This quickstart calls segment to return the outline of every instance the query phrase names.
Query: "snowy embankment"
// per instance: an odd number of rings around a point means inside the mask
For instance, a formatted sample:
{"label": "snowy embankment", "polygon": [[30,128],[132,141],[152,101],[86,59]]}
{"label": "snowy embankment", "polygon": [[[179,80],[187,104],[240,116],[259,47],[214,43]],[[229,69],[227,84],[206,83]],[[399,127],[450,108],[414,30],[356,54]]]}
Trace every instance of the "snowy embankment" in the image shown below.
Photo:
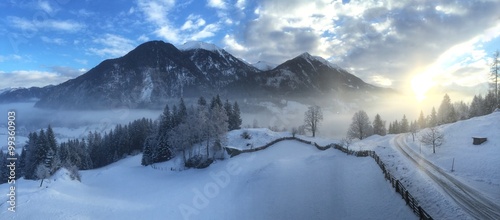
{"label": "snowy embankment", "polygon": [[[315,147],[295,141],[282,141],[265,150],[244,154],[222,161],[218,161],[207,168],[200,170],[192,169],[179,172],[175,171],[154,169],[140,165],[141,155],[130,157],[103,168],[82,172],[82,182],[71,181],[62,174],[55,175],[43,188],[38,188],[39,181],[20,180],[16,183],[17,193],[17,212],[13,213],[7,211],[7,204],[2,201],[0,208],[2,219],[416,219],[416,217],[384,178],[373,159],[348,156],[334,149],[319,151]],[[164,167],[175,165],[173,160],[158,165]],[[7,192],[8,185],[4,184],[0,186],[0,192]],[[229,142],[235,139],[230,137]]]}
{"label": "snowy embankment", "polygon": [[[500,112],[494,112],[492,114],[467,120],[457,122],[452,124],[440,126],[441,131],[445,134],[445,143],[436,149],[436,153],[434,155],[431,148],[421,145],[418,141],[413,142],[410,136],[406,139],[406,143],[416,152],[422,155],[429,161],[447,171],[451,171],[453,164],[453,170],[452,175],[479,190],[500,204]],[[485,137],[489,140],[480,145],[472,145],[472,137]]]}
{"label": "snowy embankment", "polygon": [[[445,171],[450,175],[465,184],[475,189],[495,203],[500,204],[500,162],[499,158],[500,152],[500,113],[496,112],[492,114],[438,127],[445,135],[445,143],[436,149],[436,154],[432,153],[431,147],[419,143],[418,138],[426,129],[417,134],[414,142],[411,134],[406,134],[404,141],[415,153],[419,154]],[[400,179],[405,186],[415,197],[426,211],[435,219],[471,219],[470,215],[465,212],[452,198],[427,175],[400,152],[395,145],[397,135],[389,135],[382,137],[376,135],[353,144],[349,147],[354,150],[375,150],[384,162],[389,170],[396,178]],[[487,137],[488,141],[480,145],[472,145],[472,140],[474,136]],[[453,158],[455,158],[454,171],[451,172]]]}

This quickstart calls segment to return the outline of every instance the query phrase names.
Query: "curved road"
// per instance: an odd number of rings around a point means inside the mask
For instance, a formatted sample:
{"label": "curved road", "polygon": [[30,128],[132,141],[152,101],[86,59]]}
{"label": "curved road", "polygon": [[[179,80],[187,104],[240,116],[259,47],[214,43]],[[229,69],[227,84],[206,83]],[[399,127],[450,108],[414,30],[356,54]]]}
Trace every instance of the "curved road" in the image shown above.
{"label": "curved road", "polygon": [[469,214],[476,219],[500,219],[500,205],[491,201],[475,189],[459,181],[447,173],[441,168],[433,164],[418,154],[408,147],[404,140],[404,135],[398,135],[392,140],[396,148],[404,155],[413,162],[436,183],[461,207]]}

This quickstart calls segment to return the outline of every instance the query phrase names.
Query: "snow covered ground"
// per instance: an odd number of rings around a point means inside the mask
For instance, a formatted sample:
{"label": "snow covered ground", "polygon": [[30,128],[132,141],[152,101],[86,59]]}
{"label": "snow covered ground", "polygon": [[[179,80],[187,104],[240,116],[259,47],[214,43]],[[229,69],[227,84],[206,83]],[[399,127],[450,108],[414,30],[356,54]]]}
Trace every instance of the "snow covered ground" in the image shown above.
{"label": "snow covered ground", "polygon": [[[489,115],[474,118],[456,123],[438,126],[445,136],[445,143],[436,149],[436,154],[432,154],[432,148],[421,144],[418,139],[424,130],[417,134],[414,142],[411,134],[404,134],[403,143],[411,148],[413,153],[420,155],[443,170],[447,174],[461,182],[466,186],[478,191],[481,195],[498,205],[500,204],[500,126],[500,112],[496,112]],[[401,180],[408,190],[412,193],[427,212],[436,219],[471,219],[470,215],[458,204],[454,200],[443,188],[439,186],[424,172],[401,153],[396,146],[396,141],[401,136],[389,135],[382,137],[376,135],[353,144],[349,147],[354,150],[375,150],[395,177]],[[473,136],[487,137],[489,141],[477,146],[471,144]],[[454,171],[451,172],[453,158],[455,158]]]}
{"label": "snow covered ground", "polygon": [[[96,170],[82,171],[82,182],[71,181],[63,172],[56,174],[43,188],[38,188],[39,181],[20,180],[16,183],[17,193],[17,211],[13,213],[7,211],[8,204],[2,198],[0,209],[2,219],[417,219],[384,178],[373,159],[348,156],[334,149],[320,151],[312,146],[294,141],[284,141],[258,152],[244,154],[215,163],[206,169],[198,170],[192,169],[179,172],[168,169],[156,169],[140,166],[141,155],[130,157],[105,167]],[[171,167],[174,161],[157,164],[157,167]],[[8,192],[6,183],[0,186],[0,192]]]}

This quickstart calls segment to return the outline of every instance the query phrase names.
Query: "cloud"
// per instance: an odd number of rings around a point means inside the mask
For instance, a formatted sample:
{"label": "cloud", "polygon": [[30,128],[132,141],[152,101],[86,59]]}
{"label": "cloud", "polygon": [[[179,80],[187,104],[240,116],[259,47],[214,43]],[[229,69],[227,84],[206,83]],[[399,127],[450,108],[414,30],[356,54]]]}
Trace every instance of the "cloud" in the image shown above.
{"label": "cloud", "polygon": [[74,59],[74,61],[83,65],[87,65],[88,64],[88,60],[84,59]]}
{"label": "cloud", "polygon": [[[187,41],[198,40],[203,40],[215,36],[217,32],[222,28],[219,22],[209,23],[199,14],[190,14],[186,17],[184,22],[179,25],[171,21],[169,17],[170,12],[177,9],[173,8],[184,8],[191,2],[183,3],[180,5],[175,5],[175,1],[159,1],[155,0],[149,1],[143,0],[139,0],[137,4],[138,10],[142,12],[146,21],[149,23],[154,30],[153,33],[157,36],[166,40],[174,44],[181,44]],[[219,9],[223,6],[222,2],[216,0],[213,4]]]}
{"label": "cloud", "polygon": [[75,78],[81,75],[87,71],[84,69],[75,69],[71,67],[63,66],[52,66],[48,68],[53,72],[62,77],[66,77]]}
{"label": "cloud", "polygon": [[175,6],[175,1],[173,0],[162,1],[156,0],[149,1],[145,0],[138,0],[137,5],[138,9],[144,14],[145,18],[148,22],[152,23],[155,29],[154,33],[158,36],[166,39],[169,41],[176,43],[180,41],[178,32],[176,28],[174,28],[168,18],[169,11]]}
{"label": "cloud", "polygon": [[145,42],[150,40],[149,37],[143,34],[137,38],[137,41],[141,42]]}
{"label": "cloud", "polygon": [[240,9],[244,9],[246,5],[246,0],[237,0],[236,5],[235,3],[236,8]]}
{"label": "cloud", "polygon": [[10,16],[6,18],[10,25],[18,29],[26,31],[37,31],[42,30],[49,31],[53,30],[54,31],[73,32],[77,32],[85,28],[85,25],[71,20],[63,20],[47,19],[39,20],[35,19],[31,20],[14,16]]}
{"label": "cloud", "polygon": [[0,71],[0,78],[5,79],[0,82],[0,88],[6,88],[29,87],[34,87],[32,86],[43,87],[52,84],[56,84],[61,83],[68,80],[72,78],[68,76],[63,75],[53,72],[42,71],[30,70],[17,70],[19,71],[5,72]]}
{"label": "cloud", "polygon": [[47,43],[59,45],[63,45],[67,43],[66,42],[64,39],[58,38],[51,38],[44,36],[43,35],[40,39],[44,42]]}
{"label": "cloud", "polygon": [[227,9],[227,5],[225,1],[224,3],[224,0],[208,0],[207,5],[209,7],[211,7],[219,9]]}
{"label": "cloud", "polygon": [[47,14],[51,14],[55,11],[52,7],[49,2],[45,1],[39,1],[38,4],[40,8],[41,9],[47,13]]}
{"label": "cloud", "polygon": [[52,66],[48,67],[49,71],[29,70],[19,70],[8,72],[0,71],[0,78],[5,79],[0,82],[0,88],[11,88],[24,87],[28,88],[33,86],[42,87],[49,85],[56,85],[79,76],[88,71],[84,69],[75,69],[71,67],[63,66]]}
{"label": "cloud", "polygon": [[[500,35],[499,22],[497,13],[500,9],[500,2],[492,1],[478,1],[473,4],[467,2],[455,1],[353,1],[343,5],[340,1],[309,1],[292,0],[288,1],[260,1],[254,8],[253,19],[245,21],[240,32],[226,35],[223,40],[224,46],[227,50],[252,63],[261,60],[280,63],[306,51],[323,57],[347,69],[369,82],[389,84],[385,79],[390,79],[394,88],[404,90],[410,87],[412,77],[427,71],[433,65],[435,73],[431,74],[437,85],[443,86],[445,81],[451,79],[455,84],[472,86],[473,83],[458,79],[458,76],[469,77],[482,71],[480,67],[486,58],[481,44]],[[465,42],[469,45],[451,53],[446,51]],[[449,65],[453,61],[459,62],[455,65]],[[472,80],[477,84],[482,80]],[[459,53],[460,59],[455,56]]]}
{"label": "cloud", "polygon": [[130,51],[136,46],[134,41],[118,35],[110,34],[106,34],[101,37],[95,39],[92,41],[100,46],[98,47],[92,47],[87,50],[91,53],[98,55],[102,57],[119,57],[124,55]]}
{"label": "cloud", "polygon": [[215,31],[216,33],[220,28],[218,25],[214,24],[210,24],[208,25],[207,25],[201,30],[197,32],[196,32],[190,36],[189,40],[199,40],[211,37],[215,35]]}
{"label": "cloud", "polygon": [[190,14],[187,19],[187,20],[183,25],[181,28],[181,30],[194,30],[198,29],[206,24],[206,22],[200,15],[196,15]]}
{"label": "cloud", "polygon": [[12,55],[5,55],[7,56],[0,55],[0,64],[1,62],[12,61],[18,61],[24,58],[19,55],[15,54],[10,54]]}

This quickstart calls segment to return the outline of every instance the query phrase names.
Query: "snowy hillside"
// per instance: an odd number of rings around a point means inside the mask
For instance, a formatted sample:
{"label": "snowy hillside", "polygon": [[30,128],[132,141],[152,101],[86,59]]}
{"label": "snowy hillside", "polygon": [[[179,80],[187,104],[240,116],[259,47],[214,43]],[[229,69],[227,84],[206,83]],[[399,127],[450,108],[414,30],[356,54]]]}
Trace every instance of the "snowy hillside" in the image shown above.
{"label": "snowy hillside", "polygon": [[[411,134],[379,136],[375,135],[351,145],[350,148],[354,150],[375,150],[393,174],[402,181],[405,186],[420,202],[425,210],[436,219],[462,219],[487,218],[499,215],[500,199],[500,123],[500,112],[495,112],[491,114],[437,127],[444,134],[445,142],[442,146],[436,148],[436,154],[431,153],[433,148],[420,143],[419,137],[429,130],[425,129],[416,134],[414,142]],[[472,137],[487,137],[488,141],[480,145],[472,145]],[[491,210],[485,217],[486,209]],[[416,160],[418,165],[411,161]]]}
{"label": "snowy hillside", "polygon": [[[16,183],[17,191],[17,213],[7,211],[7,205],[3,200],[0,204],[1,219],[417,219],[384,178],[375,162],[370,158],[358,158],[346,155],[336,150],[319,151],[313,146],[294,141],[284,141],[262,151],[240,155],[223,161],[216,162],[206,169],[199,170],[171,171],[170,167],[176,166],[174,160],[155,165],[156,168],[140,166],[141,155],[130,157],[108,166],[96,170],[82,171],[82,182],[71,181],[64,172],[60,172],[38,189],[39,181],[20,180]],[[265,138],[265,136],[281,136],[264,130],[250,130],[254,138]],[[241,136],[229,133],[229,143],[233,143]],[[0,192],[8,192],[6,183],[0,186]]]}
{"label": "snowy hillside", "polygon": [[[453,175],[458,177],[487,194],[500,205],[500,112],[494,112],[492,114],[450,124],[441,126],[442,131],[445,135],[445,143],[436,149],[436,154],[432,154],[432,149],[428,147],[422,146],[422,154],[427,159],[438,166],[446,170],[451,170],[453,161],[455,159]],[[488,141],[480,145],[472,145],[472,137],[487,137]],[[415,152],[420,152],[420,142],[413,143],[409,137],[406,141],[412,148]]]}

